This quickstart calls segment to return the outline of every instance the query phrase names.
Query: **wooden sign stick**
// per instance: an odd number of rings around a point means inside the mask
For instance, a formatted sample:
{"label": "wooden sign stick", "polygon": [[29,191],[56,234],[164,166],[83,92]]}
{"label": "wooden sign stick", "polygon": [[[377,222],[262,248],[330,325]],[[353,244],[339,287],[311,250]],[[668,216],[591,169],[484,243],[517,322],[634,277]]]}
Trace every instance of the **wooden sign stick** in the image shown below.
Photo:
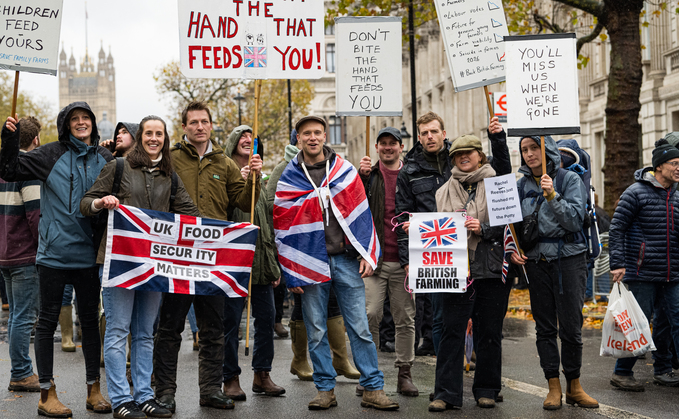
{"label": "wooden sign stick", "polygon": [[366,119],[366,154],[364,155],[369,156],[370,154],[370,116],[367,116]]}
{"label": "wooden sign stick", "polygon": [[[254,145],[255,139],[257,139],[259,134],[258,131],[259,127],[258,120],[258,112],[260,97],[262,79],[255,80],[255,109],[253,132],[253,137],[250,150],[249,162],[251,161],[254,151]],[[251,310],[251,299],[252,271],[251,269],[248,285],[247,312],[246,333],[245,352],[245,356],[249,356],[249,339]],[[256,193],[256,177],[251,171],[252,181],[252,196],[251,200],[250,223],[254,224],[255,197]]]}
{"label": "wooden sign stick", "polygon": [[[542,175],[544,175],[547,171],[546,167],[547,163],[546,158],[546,154],[545,141],[544,136],[541,136],[540,146],[541,146],[542,169]],[[547,197],[547,193],[543,191],[543,196]]]}
{"label": "wooden sign stick", "polygon": [[13,95],[12,102],[11,117],[14,118],[16,117],[16,111],[18,94],[19,76],[20,72],[16,70],[15,75],[15,77]]}

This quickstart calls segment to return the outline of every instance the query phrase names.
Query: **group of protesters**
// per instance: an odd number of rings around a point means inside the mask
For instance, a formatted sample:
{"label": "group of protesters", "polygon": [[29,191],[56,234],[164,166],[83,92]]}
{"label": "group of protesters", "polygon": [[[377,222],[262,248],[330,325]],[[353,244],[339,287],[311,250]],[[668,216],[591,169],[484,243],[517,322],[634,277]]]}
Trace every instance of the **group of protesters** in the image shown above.
{"label": "group of protesters", "polygon": [[[484,179],[512,172],[505,134],[497,118],[490,118],[488,134],[492,156],[485,156],[480,138],[468,134],[449,142],[442,118],[431,111],[417,119],[418,141],[402,159],[404,145],[399,129],[384,127],[375,141],[378,162],[364,156],[357,170],[326,144],[326,119],[309,115],[297,121],[284,157],[266,182],[262,176],[262,147],[247,124],[234,128],[223,149],[212,137],[211,110],[202,102],[191,102],[181,113],[184,136],[173,146],[164,120],[151,114],[138,123],[118,123],[114,140],[100,142],[95,115],[85,102],[74,102],[60,111],[57,121],[59,141],[40,146],[40,124],[35,118],[10,116],[3,127],[0,172],[4,211],[0,225],[6,238],[0,245],[0,263],[9,299],[10,390],[39,392],[38,413],[48,417],[69,417],[73,412],[59,401],[53,374],[54,340],[66,285],[75,288],[86,369],[87,409],[97,413],[113,413],[116,418],[171,417],[176,410],[177,370],[181,337],[191,306],[195,312],[198,339],[200,406],[229,410],[247,397],[239,382],[238,337],[245,298],[152,292],[116,287],[101,287],[107,235],[98,235],[108,212],[122,205],[236,222],[249,221],[251,210],[260,229],[255,249],[249,298],[255,320],[252,392],[276,397],[286,392],[269,377],[274,355],[273,335],[278,323],[273,292],[283,278],[295,299],[290,325],[293,355],[290,372],[305,381],[313,381],[318,392],[307,408],[321,411],[338,405],[334,391],[337,374],[359,380],[356,390],[363,407],[397,411],[399,404],[384,393],[384,374],[378,367],[377,348],[385,298],[389,298],[394,324],[398,395],[414,397],[420,394],[410,375],[419,339],[414,325],[419,299],[432,305],[431,345],[436,357],[435,391],[430,395],[430,412],[462,408],[465,335],[471,318],[476,362],[472,392],[479,408],[493,408],[501,400],[502,328],[512,283],[502,277],[503,260],[509,260],[530,278],[529,286],[540,364],[550,389],[542,407],[550,411],[562,407],[561,368],[566,380],[566,403],[589,409],[600,406],[581,386],[583,304],[588,273],[587,244],[583,229],[588,191],[577,173],[564,171],[559,148],[550,136],[525,137],[520,140],[521,163],[519,185],[523,217],[535,224],[534,243],[522,253],[504,254],[505,228],[490,226]],[[679,379],[672,371],[672,343],[679,348],[679,237],[674,222],[674,208],[678,206],[679,150],[673,136],[656,143],[652,167],[637,171],[635,183],[622,195],[610,227],[611,275],[627,284],[654,325],[655,383],[679,387]],[[403,286],[409,271],[408,237],[411,213],[452,212],[465,211],[470,272],[465,293],[412,294]],[[643,391],[644,387],[632,377],[635,358],[619,359],[610,384],[623,390]],[[35,352],[38,374],[34,374],[29,352],[30,333],[36,321]],[[109,403],[100,390],[100,360],[105,366]],[[102,356],[99,318],[102,307],[106,317]],[[131,335],[129,380],[126,369],[127,335]],[[345,331],[356,368],[348,361]]]}

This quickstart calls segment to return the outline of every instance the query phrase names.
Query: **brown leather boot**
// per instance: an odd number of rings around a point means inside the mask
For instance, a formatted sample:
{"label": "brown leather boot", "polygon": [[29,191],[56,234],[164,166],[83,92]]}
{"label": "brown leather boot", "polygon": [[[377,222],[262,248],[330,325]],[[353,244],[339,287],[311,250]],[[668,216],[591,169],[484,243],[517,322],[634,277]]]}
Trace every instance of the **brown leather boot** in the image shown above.
{"label": "brown leather boot", "polygon": [[95,413],[111,413],[112,409],[111,405],[103,396],[100,391],[100,383],[98,377],[93,385],[87,385],[88,396],[86,400],[86,409],[91,410]]}
{"label": "brown leather boot", "polygon": [[239,376],[237,375],[224,382],[223,387],[223,393],[234,401],[246,401],[246,395],[240,386],[239,381]]}
{"label": "brown leather boot", "polygon": [[271,380],[270,375],[268,371],[256,371],[254,375],[252,391],[256,393],[263,393],[267,396],[279,396],[285,394],[285,389],[277,385]]}
{"label": "brown leather boot", "polygon": [[598,402],[594,399],[585,393],[581,386],[579,382],[579,378],[571,380],[568,380],[567,386],[566,399],[566,403],[573,405],[577,404],[578,407],[587,408],[598,408],[599,406]]}
{"label": "brown leather boot", "polygon": [[317,395],[312,400],[308,405],[308,410],[324,410],[337,406],[337,402],[334,393],[334,389],[328,391],[318,391]]}
{"label": "brown leather boot", "polygon": [[399,366],[398,380],[397,385],[397,393],[404,395],[404,396],[415,397],[419,396],[419,392],[415,385],[413,384],[411,374],[411,366],[407,365]]}
{"label": "brown leather boot", "polygon": [[72,416],[72,411],[61,403],[58,399],[56,391],[56,387],[53,380],[51,382],[51,386],[48,390],[40,389],[41,395],[38,406],[38,415],[57,418],[67,418]]}
{"label": "brown leather boot", "polygon": [[380,410],[396,410],[399,408],[399,404],[393,401],[387,397],[383,390],[370,391],[366,389],[363,393],[363,396],[361,404],[362,407],[371,407]]}
{"label": "brown leather boot", "polygon": [[327,333],[329,345],[332,351],[333,357],[332,363],[337,375],[342,375],[350,379],[359,379],[361,375],[360,372],[353,367],[348,358],[346,346],[345,328],[342,316],[338,316],[327,319]]}
{"label": "brown leather boot", "polygon": [[290,321],[289,326],[292,345],[293,357],[290,368],[291,373],[298,376],[299,379],[303,381],[313,381],[313,372],[307,360],[307,340],[306,329],[303,321],[299,320],[300,321]]}
{"label": "brown leather boot", "polygon": [[562,404],[562,391],[560,383],[559,377],[558,377],[548,379],[549,392],[543,404],[543,408],[546,410],[556,410],[561,408]]}

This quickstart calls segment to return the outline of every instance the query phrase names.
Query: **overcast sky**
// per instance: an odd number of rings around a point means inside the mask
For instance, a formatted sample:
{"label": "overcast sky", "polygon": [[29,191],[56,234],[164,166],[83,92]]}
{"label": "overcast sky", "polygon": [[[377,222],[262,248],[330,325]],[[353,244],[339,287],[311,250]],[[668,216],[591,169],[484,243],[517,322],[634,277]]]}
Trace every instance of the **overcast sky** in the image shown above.
{"label": "overcast sky", "polygon": [[[146,115],[155,114],[164,118],[168,116],[169,110],[156,90],[153,75],[159,68],[170,61],[179,59],[177,2],[166,0],[117,0],[113,1],[91,0],[87,2],[88,18],[87,24],[90,56],[94,56],[95,66],[102,41],[107,56],[110,46],[116,72],[117,117],[119,121],[139,122]],[[72,50],[79,66],[86,49],[85,0],[64,0],[60,44],[63,44],[69,58]],[[51,103],[55,116],[59,109],[58,77],[21,72],[19,89],[35,97],[42,97]]]}

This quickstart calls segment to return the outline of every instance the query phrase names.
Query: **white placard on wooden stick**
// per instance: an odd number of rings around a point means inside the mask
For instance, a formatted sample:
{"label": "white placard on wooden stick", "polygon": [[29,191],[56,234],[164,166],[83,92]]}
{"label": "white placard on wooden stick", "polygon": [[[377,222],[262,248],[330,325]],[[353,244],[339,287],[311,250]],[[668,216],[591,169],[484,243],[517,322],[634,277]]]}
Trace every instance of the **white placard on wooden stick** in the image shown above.
{"label": "white placard on wooden stick", "polygon": [[61,26],[63,0],[3,0],[0,6],[0,69],[53,75],[57,75],[58,61],[58,50]]}
{"label": "white placard on wooden stick", "polygon": [[455,90],[457,92],[485,86],[500,82],[505,80],[505,53],[503,41],[504,37],[508,35],[507,25],[501,0],[434,0]]}
{"label": "white placard on wooden stick", "polygon": [[574,33],[513,36],[505,37],[507,60],[507,78],[508,136],[517,136],[579,134],[580,129],[577,68],[576,37]]}
{"label": "white placard on wooden stick", "polygon": [[398,17],[378,17],[341,17],[335,19],[337,61],[336,84],[336,115],[341,116],[402,116],[402,65],[401,61],[402,41],[402,19]]}
{"label": "white placard on wooden stick", "polygon": [[505,175],[493,177],[484,179],[486,195],[487,206],[489,217],[489,225],[496,226],[521,222],[523,219],[520,205],[516,177],[514,173]]}

